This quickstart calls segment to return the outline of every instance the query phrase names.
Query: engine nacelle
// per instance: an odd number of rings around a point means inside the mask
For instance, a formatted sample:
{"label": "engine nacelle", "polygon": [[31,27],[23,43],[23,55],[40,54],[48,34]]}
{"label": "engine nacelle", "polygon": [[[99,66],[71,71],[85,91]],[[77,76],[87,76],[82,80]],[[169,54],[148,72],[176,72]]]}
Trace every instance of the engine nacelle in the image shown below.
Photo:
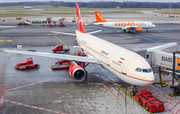
{"label": "engine nacelle", "polygon": [[142,32],[142,28],[136,28],[137,33],[138,32]]}
{"label": "engine nacelle", "polygon": [[86,72],[85,71],[81,66],[77,66],[73,64],[73,65],[70,66],[69,71],[70,76],[77,81],[83,81],[86,77]]}

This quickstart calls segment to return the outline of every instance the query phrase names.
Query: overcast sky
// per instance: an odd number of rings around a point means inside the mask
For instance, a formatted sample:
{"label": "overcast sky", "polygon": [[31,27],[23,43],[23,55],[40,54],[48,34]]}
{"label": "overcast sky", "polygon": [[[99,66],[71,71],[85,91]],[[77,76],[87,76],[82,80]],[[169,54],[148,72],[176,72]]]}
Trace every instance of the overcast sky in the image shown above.
{"label": "overcast sky", "polygon": [[[0,0],[0,3],[7,2],[23,2],[27,1],[25,2],[34,1],[32,2],[37,1],[63,1],[70,2],[68,1],[73,2],[88,1],[86,2],[93,1],[116,1],[121,2],[124,0]],[[142,2],[170,2],[170,0],[125,0],[123,1],[127,1]],[[171,2],[180,2],[180,0],[171,0]]]}

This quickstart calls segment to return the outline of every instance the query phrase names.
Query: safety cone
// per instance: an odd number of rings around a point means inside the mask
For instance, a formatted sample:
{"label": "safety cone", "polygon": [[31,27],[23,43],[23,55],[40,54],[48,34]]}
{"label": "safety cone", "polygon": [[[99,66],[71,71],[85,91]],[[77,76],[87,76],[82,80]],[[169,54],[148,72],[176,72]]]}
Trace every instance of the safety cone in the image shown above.
{"label": "safety cone", "polygon": [[4,75],[3,71],[2,70],[2,75]]}

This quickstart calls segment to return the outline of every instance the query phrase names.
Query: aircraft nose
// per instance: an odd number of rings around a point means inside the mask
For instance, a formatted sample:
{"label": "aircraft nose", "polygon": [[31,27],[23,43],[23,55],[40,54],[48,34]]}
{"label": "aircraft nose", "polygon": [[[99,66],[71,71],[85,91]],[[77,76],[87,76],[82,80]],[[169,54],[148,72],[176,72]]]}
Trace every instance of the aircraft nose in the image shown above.
{"label": "aircraft nose", "polygon": [[155,27],[157,26],[153,24],[153,27]]}

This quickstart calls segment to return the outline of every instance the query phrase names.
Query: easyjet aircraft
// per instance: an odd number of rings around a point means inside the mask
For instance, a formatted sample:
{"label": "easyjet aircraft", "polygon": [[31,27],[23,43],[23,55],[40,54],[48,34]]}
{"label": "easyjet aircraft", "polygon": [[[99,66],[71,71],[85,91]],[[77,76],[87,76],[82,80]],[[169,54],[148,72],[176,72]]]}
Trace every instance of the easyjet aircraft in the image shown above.
{"label": "easyjet aircraft", "polygon": [[74,32],[77,34],[68,33],[56,32],[51,32],[56,33],[68,35],[75,35],[77,39],[77,42],[79,46],[86,55],[87,53],[87,57],[75,56],[71,55],[57,54],[50,53],[36,52],[19,51],[13,50],[5,50],[6,52],[31,55],[46,57],[59,59],[63,59],[70,60],[72,65],[70,66],[69,71],[70,76],[77,81],[82,81],[86,78],[87,74],[87,71],[82,67],[78,65],[77,65],[76,61],[80,62],[93,63],[99,64],[104,68],[105,68],[122,80],[130,84],[140,86],[146,86],[151,85],[154,81],[154,75],[152,70],[148,62],[141,56],[136,53],[111,43],[99,38],[92,35],[91,34],[96,32],[86,33],[83,26],[78,4],[76,3],[77,16],[78,18],[77,22],[78,26],[78,30]]}
{"label": "easyjet aircraft", "polygon": [[123,30],[125,33],[127,29],[128,30],[133,30],[139,32],[143,31],[142,30],[142,29],[146,29],[146,31],[147,33],[149,28],[150,29],[156,27],[153,23],[149,22],[107,22],[101,15],[98,11],[95,11],[96,21],[97,22],[93,24],[96,25],[101,25],[105,27],[115,28],[119,28]]}

